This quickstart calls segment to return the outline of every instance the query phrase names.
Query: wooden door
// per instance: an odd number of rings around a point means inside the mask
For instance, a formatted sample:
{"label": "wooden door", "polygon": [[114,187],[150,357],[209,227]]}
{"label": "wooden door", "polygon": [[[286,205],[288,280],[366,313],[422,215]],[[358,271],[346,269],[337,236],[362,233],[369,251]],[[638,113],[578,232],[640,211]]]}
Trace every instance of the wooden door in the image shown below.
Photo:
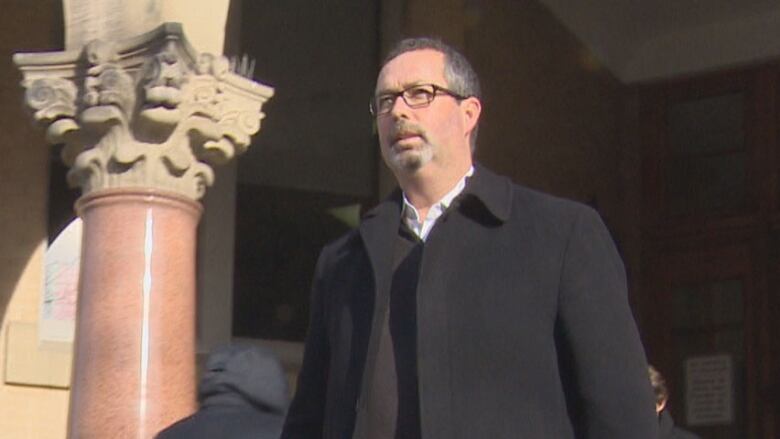
{"label": "wooden door", "polygon": [[776,149],[778,122],[776,114],[778,66],[766,65],[643,86],[640,95],[640,113],[643,160],[642,275],[642,322],[649,358],[667,378],[671,392],[669,408],[678,423],[706,438],[774,438],[778,405],[771,389],[777,389],[777,342],[780,317],[774,292],[780,287],[780,264],[772,261],[773,248],[772,231],[778,205]]}

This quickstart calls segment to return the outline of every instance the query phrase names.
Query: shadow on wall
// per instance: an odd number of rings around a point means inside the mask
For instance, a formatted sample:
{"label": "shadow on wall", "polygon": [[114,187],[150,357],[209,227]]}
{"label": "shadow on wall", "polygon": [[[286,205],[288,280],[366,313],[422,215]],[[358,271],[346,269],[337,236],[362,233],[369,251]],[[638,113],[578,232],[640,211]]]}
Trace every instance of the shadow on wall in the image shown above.
{"label": "shadow on wall", "polygon": [[[2,266],[0,269],[0,318],[5,323],[8,306],[14,294],[20,285],[20,282],[25,271],[30,269],[29,264],[36,262],[31,258],[39,241],[46,238],[42,236],[39,240],[23,243],[26,244],[24,248],[14,252],[13,257],[7,257],[6,251],[2,251]],[[4,237],[0,242],[7,240]],[[5,246],[4,242],[0,245]]]}
{"label": "shadow on wall", "polygon": [[[23,294],[26,289],[34,289],[34,294],[39,295],[44,284],[40,280],[43,275],[43,254],[35,255],[39,251],[43,252],[47,239],[47,154],[45,142],[40,134],[34,132],[28,121],[19,120],[28,117],[16,107],[16,117],[2,116],[5,120],[20,121],[6,131],[5,140],[0,146],[0,156],[8,162],[0,164],[0,174],[3,181],[0,190],[0,273],[0,317],[5,321],[7,309],[14,294]],[[9,105],[5,99],[1,107],[7,114]]]}
{"label": "shadow on wall", "polygon": [[40,292],[41,284],[37,278],[25,277],[42,273],[42,260],[33,258],[38,247],[44,243],[47,237],[46,206],[49,147],[44,139],[44,131],[33,126],[32,119],[23,106],[23,91],[20,85],[21,75],[13,64],[11,58],[14,52],[63,50],[62,2],[58,0],[44,0],[33,2],[17,0],[3,3],[3,12],[0,16],[0,116],[3,121],[3,135],[0,139],[0,318],[5,322],[9,304],[16,291],[27,288],[35,289],[36,294]]}

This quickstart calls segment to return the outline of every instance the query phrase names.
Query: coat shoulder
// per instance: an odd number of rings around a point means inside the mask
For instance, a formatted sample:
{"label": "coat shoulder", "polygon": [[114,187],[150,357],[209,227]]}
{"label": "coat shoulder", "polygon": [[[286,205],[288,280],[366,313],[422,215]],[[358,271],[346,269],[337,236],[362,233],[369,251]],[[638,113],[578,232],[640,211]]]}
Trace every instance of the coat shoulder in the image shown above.
{"label": "coat shoulder", "polygon": [[580,215],[596,214],[595,210],[591,207],[583,203],[549,194],[515,183],[513,183],[513,206],[523,211],[537,212],[562,218],[571,217],[576,217]]}
{"label": "coat shoulder", "polygon": [[554,231],[556,235],[566,230],[571,230],[577,222],[584,221],[588,224],[603,224],[600,214],[593,208],[583,203],[563,198],[549,194],[517,184],[513,183],[513,194],[510,221],[518,221],[524,223],[529,223],[546,230]]}

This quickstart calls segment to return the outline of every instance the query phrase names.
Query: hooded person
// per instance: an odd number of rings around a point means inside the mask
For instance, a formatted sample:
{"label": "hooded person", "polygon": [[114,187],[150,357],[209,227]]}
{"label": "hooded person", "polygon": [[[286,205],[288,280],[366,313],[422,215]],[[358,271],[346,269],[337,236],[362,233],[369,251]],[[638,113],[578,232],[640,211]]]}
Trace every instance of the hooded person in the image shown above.
{"label": "hooded person", "polygon": [[285,414],[289,403],[287,380],[280,364],[275,355],[266,349],[252,346],[228,345],[215,349],[207,360],[206,369],[199,385],[198,392],[199,410],[192,415],[176,422],[158,433],[156,439],[176,439],[183,438],[194,439],[205,438],[235,439],[244,438],[263,439],[278,438],[281,432]]}
{"label": "hooded person", "polygon": [[656,410],[659,422],[659,439],[700,439],[698,436],[675,425],[675,423],[666,405],[669,398],[669,393],[665,379],[659,371],[653,366],[649,364],[648,369],[649,376],[656,398]]}

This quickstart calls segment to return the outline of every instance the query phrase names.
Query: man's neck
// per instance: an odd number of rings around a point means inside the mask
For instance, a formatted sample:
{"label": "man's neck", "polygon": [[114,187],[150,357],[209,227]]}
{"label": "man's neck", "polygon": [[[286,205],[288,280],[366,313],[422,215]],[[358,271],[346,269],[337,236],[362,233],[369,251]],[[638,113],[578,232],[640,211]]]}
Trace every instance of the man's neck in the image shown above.
{"label": "man's neck", "polygon": [[420,170],[399,180],[399,184],[409,202],[414,206],[418,213],[421,221],[425,219],[430,208],[452,190],[455,186],[466,174],[472,166],[470,162],[454,171],[445,173],[423,172],[426,170]]}

